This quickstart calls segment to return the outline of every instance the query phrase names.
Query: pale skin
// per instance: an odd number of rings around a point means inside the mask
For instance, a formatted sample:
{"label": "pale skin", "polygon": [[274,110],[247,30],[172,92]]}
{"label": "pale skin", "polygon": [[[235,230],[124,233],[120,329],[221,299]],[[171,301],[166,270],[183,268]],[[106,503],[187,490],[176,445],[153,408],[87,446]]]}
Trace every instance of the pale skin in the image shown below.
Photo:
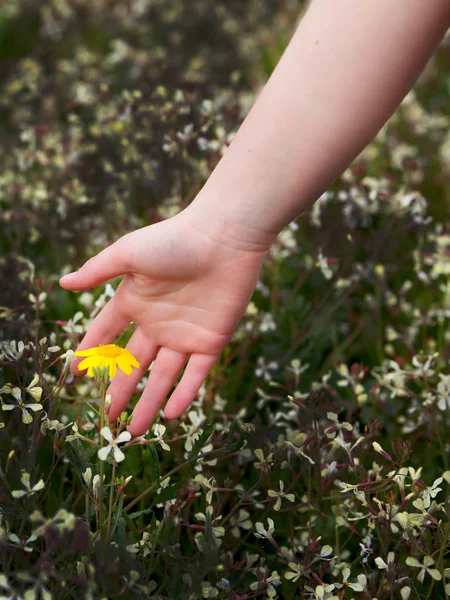
{"label": "pale skin", "polygon": [[[108,388],[113,400],[108,414],[113,422],[127,406],[137,384],[153,362],[148,382],[136,406],[128,429],[133,436],[145,434],[186,365],[185,371],[163,410],[168,419],[177,418],[187,409],[236,328],[254,291],[265,256],[280,230],[312,204],[366,146],[397,107],[417,78],[450,25],[450,0],[313,0],[279,63],[226,152],[196,199],[179,215],[128,234],[85,263],[79,271],[61,278],[61,285],[68,290],[88,290],[121,274],[125,276],[114,297],[94,320],[78,350],[113,342],[132,321],[137,325],[127,347],[142,365],[129,376],[119,372]],[[76,361],[71,369],[79,375]]]}

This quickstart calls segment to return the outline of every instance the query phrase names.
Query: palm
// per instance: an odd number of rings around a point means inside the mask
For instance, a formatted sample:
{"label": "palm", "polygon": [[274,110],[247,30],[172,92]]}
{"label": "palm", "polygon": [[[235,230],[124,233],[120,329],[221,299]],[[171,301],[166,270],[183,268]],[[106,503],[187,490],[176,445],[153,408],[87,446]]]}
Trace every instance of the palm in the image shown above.
{"label": "palm", "polygon": [[[97,266],[96,276],[83,285],[70,285],[75,289],[87,289],[120,273],[127,273],[114,297],[96,318],[81,344],[80,349],[110,342],[132,322],[136,323],[136,328],[127,347],[137,358],[142,366],[129,376],[119,373],[111,384],[108,391],[112,398],[110,418],[115,419],[126,406],[138,382],[156,357],[147,385],[134,411],[130,432],[138,436],[147,430],[189,358],[189,363],[180,382],[165,408],[166,415],[170,418],[178,417],[192,401],[211,368],[230,339],[243,313],[255,287],[265,252],[252,252],[218,244],[208,237],[191,228],[182,215],[130,234],[87,263],[80,274],[91,265],[107,263],[103,273],[101,266]],[[111,262],[116,266],[111,271]]]}

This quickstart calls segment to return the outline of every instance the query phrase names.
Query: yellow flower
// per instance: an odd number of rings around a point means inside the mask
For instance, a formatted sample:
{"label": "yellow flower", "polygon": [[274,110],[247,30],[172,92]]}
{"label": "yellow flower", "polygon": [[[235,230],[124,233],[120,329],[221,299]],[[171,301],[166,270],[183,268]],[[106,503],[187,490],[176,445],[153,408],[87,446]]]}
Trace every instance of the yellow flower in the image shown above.
{"label": "yellow flower", "polygon": [[132,368],[141,366],[131,352],[114,344],[106,344],[84,350],[75,352],[75,356],[87,357],[78,365],[78,369],[83,370],[87,369],[89,376],[94,377],[93,369],[97,367],[100,368],[107,367],[110,378],[115,377],[118,367],[127,375],[132,374]]}

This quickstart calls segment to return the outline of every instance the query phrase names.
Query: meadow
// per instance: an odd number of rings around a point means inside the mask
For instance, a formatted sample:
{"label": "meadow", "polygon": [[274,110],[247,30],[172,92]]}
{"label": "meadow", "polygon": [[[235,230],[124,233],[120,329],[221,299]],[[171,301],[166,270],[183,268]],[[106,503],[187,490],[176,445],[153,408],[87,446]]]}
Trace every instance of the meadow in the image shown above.
{"label": "meadow", "polygon": [[[129,231],[170,217],[189,205],[211,173],[280,57],[301,14],[302,3],[289,0],[188,0],[6,0],[0,5],[0,592],[0,600],[132,599],[177,600],[217,599],[422,600],[450,599],[450,331],[450,233],[448,223],[450,204],[450,36],[445,38],[416,85],[378,135],[315,205],[282,231],[269,252],[256,291],[233,338],[185,416],[170,422],[161,414],[146,435],[131,439],[124,432],[132,408],[108,426],[105,377],[74,377],[68,369],[75,349],[95,316],[114,294],[118,280],[84,293],[68,293],[58,285],[59,278]],[[132,328],[116,342],[125,347]]]}

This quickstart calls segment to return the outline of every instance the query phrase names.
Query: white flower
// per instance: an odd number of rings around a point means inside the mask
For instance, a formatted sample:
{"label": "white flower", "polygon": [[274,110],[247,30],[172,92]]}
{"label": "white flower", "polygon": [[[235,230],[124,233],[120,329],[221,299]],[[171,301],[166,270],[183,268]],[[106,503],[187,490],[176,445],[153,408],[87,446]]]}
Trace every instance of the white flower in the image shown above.
{"label": "white flower", "polygon": [[330,267],[329,265],[332,261],[328,259],[323,255],[322,250],[323,249],[319,249],[319,253],[317,258],[316,267],[320,268],[321,271],[326,280],[330,280],[333,276],[333,271]]}
{"label": "white flower", "polygon": [[365,575],[361,574],[357,576],[357,583],[352,583],[348,581],[351,574],[350,568],[346,567],[342,570],[343,580],[343,584],[335,584],[335,588],[339,589],[342,587],[349,587],[354,591],[361,592],[366,590],[367,584],[367,579]]}
{"label": "white flower", "polygon": [[163,439],[163,435],[164,435],[166,431],[166,427],[164,425],[160,424],[156,424],[153,429],[153,435],[155,435],[155,437],[151,440],[157,442],[161,445],[162,449],[166,451],[170,451],[170,447]]}
{"label": "white flower", "polygon": [[268,530],[265,529],[263,523],[257,522],[255,525],[257,532],[258,533],[254,533],[255,536],[262,539],[267,538],[271,538],[275,530],[274,525],[274,521],[268,517],[267,521],[269,526]]}
{"label": "white flower", "polygon": [[285,578],[291,581],[295,582],[303,575],[304,571],[302,565],[299,564],[294,562],[289,562],[288,565],[291,570],[286,572],[284,576],[285,576]]}
{"label": "white flower", "polygon": [[416,378],[421,378],[426,379],[430,377],[434,374],[434,370],[431,369],[431,365],[435,358],[436,358],[437,354],[433,354],[428,356],[428,357],[424,362],[424,359],[421,360],[417,355],[412,358],[412,365],[416,368],[411,374]]}
{"label": "white flower", "polygon": [[105,446],[98,451],[98,456],[101,460],[105,461],[112,449],[114,454],[114,458],[116,462],[120,462],[124,460],[125,456],[123,452],[118,448],[118,443],[126,442],[130,440],[132,436],[128,431],[122,431],[116,439],[114,437],[109,427],[103,427],[99,433],[110,443],[106,446]]}
{"label": "white flower", "polygon": [[42,395],[43,391],[42,387],[36,385],[39,381],[39,375],[35,374],[32,380],[29,385],[25,388],[27,392],[31,395],[36,402],[40,402]]}
{"label": "white flower", "polygon": [[333,548],[329,545],[326,545],[322,547],[320,553],[320,557],[323,559],[327,559],[333,552]]}
{"label": "white flower", "polygon": [[286,498],[286,499],[293,503],[295,501],[295,497],[293,493],[285,494],[284,489],[284,483],[281,479],[279,482],[280,490],[279,492],[269,489],[268,492],[268,496],[272,498],[276,498],[276,502],[274,506],[274,511],[279,511],[281,506],[282,498]]}
{"label": "white flower", "polygon": [[[33,547],[29,545],[31,544],[30,543],[36,540],[37,536],[36,535],[32,535],[26,540],[22,541],[16,534],[13,533],[8,536],[9,541],[11,542],[22,549],[23,551],[28,552],[33,552]],[[0,599],[2,598],[0,595]]]}
{"label": "white flower", "polygon": [[12,490],[11,495],[15,498],[19,498],[24,496],[31,495],[44,488],[45,485],[43,480],[41,479],[33,486],[30,485],[30,474],[26,472],[22,473],[21,481],[26,490]]}
{"label": "white flower", "polygon": [[258,378],[262,378],[268,382],[272,380],[272,375],[271,371],[276,371],[279,367],[278,362],[272,361],[267,364],[264,357],[260,356],[257,360],[257,367],[255,370],[255,374]]}
{"label": "white flower", "polygon": [[325,585],[320,585],[316,586],[315,590],[314,590],[308,586],[305,586],[305,589],[311,594],[311,598],[315,600],[339,600],[339,596],[332,594],[335,588],[335,584],[329,584]]}
{"label": "white flower", "polygon": [[395,558],[395,553],[391,552],[389,552],[387,558],[387,563],[380,557],[375,558],[375,562],[378,568],[381,569],[389,569],[392,564],[393,566]]}
{"label": "white flower", "polygon": [[88,467],[82,476],[85,483],[88,487],[90,487],[92,482],[92,469],[89,467]]}
{"label": "white flower", "polygon": [[431,557],[426,555],[423,560],[422,565],[415,557],[408,557],[406,560],[406,564],[409,566],[422,569],[416,579],[422,584],[427,573],[435,580],[439,581],[443,578],[439,570],[431,567],[434,565],[434,561]]}
{"label": "white flower", "polygon": [[[37,412],[44,409],[41,403],[23,403],[21,396],[21,391],[18,387],[14,387],[7,390],[3,387],[1,391],[9,393],[13,396],[17,403],[18,404],[2,404],[2,411],[11,411],[16,408],[20,408],[22,411],[22,421],[24,424],[28,424],[32,422],[33,418],[28,409],[34,412]],[[41,390],[42,393],[42,388],[34,388],[34,390]],[[27,387],[27,391],[31,393],[30,391]]]}
{"label": "white flower", "polygon": [[441,411],[445,411],[450,409],[450,383],[448,380],[448,376],[443,376],[440,373],[441,380],[437,387],[438,391],[438,407]]}
{"label": "white flower", "polygon": [[362,543],[359,544],[361,548],[361,556],[363,556],[362,563],[367,563],[369,557],[372,553],[373,552],[372,547],[372,540],[369,535],[364,538],[364,544]]}
{"label": "white flower", "polygon": [[215,522],[220,520],[223,516],[221,515],[213,519],[212,517],[213,513],[213,508],[209,505],[206,509],[206,514],[200,512],[195,514],[195,518],[199,521],[203,522],[211,526],[212,534],[217,538],[225,536],[225,528],[219,525],[214,525]]}
{"label": "white flower", "polygon": [[[20,359],[25,349],[27,349],[29,345],[25,345],[22,341],[11,340],[13,341],[3,342],[0,347],[0,360],[17,361]],[[0,307],[3,309],[5,307]]]}
{"label": "white flower", "polygon": [[197,474],[194,479],[195,482],[199,482],[202,486],[204,490],[208,490],[206,496],[206,500],[208,504],[212,504],[212,497],[213,493],[217,491],[216,483],[216,479],[212,476],[209,480],[201,474]]}
{"label": "white flower", "polygon": [[301,456],[308,460],[308,461],[311,465],[315,464],[314,460],[309,457],[302,449],[301,447],[296,447],[293,443],[289,441],[285,441],[284,443],[292,448],[298,456]]}

